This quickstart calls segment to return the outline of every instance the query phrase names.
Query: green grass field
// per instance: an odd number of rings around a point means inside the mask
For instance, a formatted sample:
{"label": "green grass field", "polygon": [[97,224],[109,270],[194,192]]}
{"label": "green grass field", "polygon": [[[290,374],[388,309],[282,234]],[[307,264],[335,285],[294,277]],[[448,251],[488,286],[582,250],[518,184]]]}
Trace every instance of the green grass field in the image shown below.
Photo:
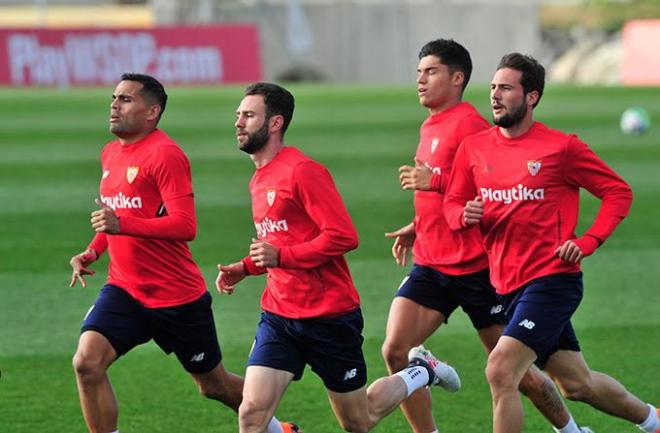
{"label": "green grass field", "polygon": [[[87,289],[69,287],[69,258],[82,249],[93,235],[87,218],[94,205],[100,176],[99,149],[111,138],[107,130],[110,89],[65,90],[0,90],[0,367],[0,433],[56,432],[84,432],[70,360],[76,346],[80,322],[104,281],[106,260],[94,265],[98,272]],[[536,115],[550,126],[577,133],[631,183],[636,198],[631,214],[604,247],[584,263],[586,286],[584,302],[573,320],[590,366],[614,375],[644,400],[660,405],[660,193],[660,141],[657,127],[642,137],[625,137],[618,131],[618,116],[627,106],[645,106],[660,124],[660,89],[549,87]],[[361,236],[361,246],[347,257],[363,301],[365,319],[365,349],[371,381],[386,373],[380,354],[388,308],[394,291],[407,270],[394,266],[384,233],[407,223],[413,217],[411,194],[398,189],[397,167],[412,160],[425,111],[418,106],[414,88],[292,87],[298,107],[286,139],[330,168]],[[233,261],[245,254],[253,232],[247,187],[254,165],[236,147],[233,133],[234,111],[241,97],[241,88],[214,89],[171,89],[169,105],[161,126],[181,144],[191,159],[197,200],[198,237],[190,246],[212,288],[216,263]],[[202,398],[173,356],[165,357],[152,342],[133,351],[111,368],[110,373],[120,404],[120,428],[123,433],[152,432],[236,432],[235,414],[216,403]],[[490,396],[483,372],[486,358],[465,316],[459,312],[427,344],[461,372],[464,386],[457,395],[434,390],[434,412],[443,432],[480,433],[490,431]],[[227,368],[242,374],[258,317],[262,278],[244,282],[232,297],[213,294],[216,319]],[[307,433],[339,432],[320,381],[310,372],[290,387],[278,412],[278,417],[297,421]],[[580,404],[569,403],[579,423],[592,426],[597,433],[637,433],[635,426],[606,416]],[[409,432],[403,415],[396,412],[375,429],[381,432]],[[526,432],[551,432],[549,425],[526,404]],[[474,87],[465,97],[487,114],[488,100],[486,87]],[[583,230],[597,211],[597,201],[584,196],[581,223]]]}

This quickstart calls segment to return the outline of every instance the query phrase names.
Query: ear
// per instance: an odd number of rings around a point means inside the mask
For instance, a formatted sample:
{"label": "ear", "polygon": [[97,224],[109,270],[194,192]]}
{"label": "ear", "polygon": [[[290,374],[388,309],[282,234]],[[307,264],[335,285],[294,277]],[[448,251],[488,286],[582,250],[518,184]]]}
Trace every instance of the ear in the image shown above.
{"label": "ear", "polygon": [[157,104],[153,104],[148,107],[147,118],[147,120],[151,121],[153,120],[157,120],[160,115],[161,111],[161,106]]}
{"label": "ear", "polygon": [[528,93],[527,93],[526,97],[527,101],[526,101],[528,105],[533,106],[538,102],[539,98],[539,92],[534,90]]}
{"label": "ear", "polygon": [[453,85],[458,87],[462,87],[465,79],[465,74],[461,71],[457,71],[452,74],[452,83]]}
{"label": "ear", "polygon": [[274,115],[269,120],[270,124],[269,128],[271,132],[276,132],[282,130],[284,123],[284,117],[281,115]]}

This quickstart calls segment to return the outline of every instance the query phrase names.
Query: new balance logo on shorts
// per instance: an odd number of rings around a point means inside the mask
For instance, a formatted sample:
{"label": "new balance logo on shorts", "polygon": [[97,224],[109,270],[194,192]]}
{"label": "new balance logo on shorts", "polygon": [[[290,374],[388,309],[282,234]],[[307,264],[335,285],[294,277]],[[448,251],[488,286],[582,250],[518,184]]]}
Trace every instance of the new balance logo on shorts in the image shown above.
{"label": "new balance logo on shorts", "polygon": [[357,369],[355,368],[345,372],[344,379],[342,380],[346,381],[349,380],[353,378],[357,375]]}
{"label": "new balance logo on shorts", "polygon": [[535,324],[535,323],[527,319],[523,319],[519,324],[519,326],[522,326],[530,330],[534,328]]}
{"label": "new balance logo on shorts", "polygon": [[498,314],[503,311],[503,305],[499,304],[500,305],[496,305],[491,308],[490,313],[492,315]]}
{"label": "new balance logo on shorts", "polygon": [[205,353],[204,352],[197,354],[192,356],[192,357],[190,360],[190,362],[201,362],[204,358]]}

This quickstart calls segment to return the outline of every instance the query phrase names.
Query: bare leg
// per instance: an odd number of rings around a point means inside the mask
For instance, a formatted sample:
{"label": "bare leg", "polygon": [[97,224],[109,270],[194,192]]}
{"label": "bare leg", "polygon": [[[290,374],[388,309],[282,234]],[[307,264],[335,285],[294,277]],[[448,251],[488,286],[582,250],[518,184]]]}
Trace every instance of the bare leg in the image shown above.
{"label": "bare leg", "polygon": [[107,370],[117,356],[115,350],[107,339],[100,333],[93,331],[84,331],[80,337],[78,347],[73,359],[73,364],[83,416],[90,433],[108,433],[117,430],[118,414],[118,405],[107,374]]}
{"label": "bare leg", "polygon": [[244,381],[242,377],[233,374],[226,371],[221,362],[214,369],[209,372],[200,374],[191,374],[198,387],[201,394],[208,398],[219,401],[229,407],[238,412],[242,399]]}
{"label": "bare leg", "polygon": [[[440,312],[423,306],[409,299],[402,297],[396,297],[392,303],[388,319],[385,341],[382,348],[382,352],[390,374],[400,371],[408,365],[408,352],[411,348],[421,344],[444,322],[445,318]],[[414,433],[428,433],[434,431],[436,427],[431,408],[431,397],[429,389],[425,387],[416,391],[401,403],[402,410],[412,428]],[[377,384],[373,384],[369,391]]]}
{"label": "bare leg", "polygon": [[401,377],[397,376],[389,376],[378,379],[369,386],[367,390],[367,400],[369,419],[371,423],[370,428],[389,414],[401,404],[407,398],[407,388],[405,383]]}
{"label": "bare leg", "polygon": [[366,433],[381,420],[399,406],[407,395],[406,385],[402,378],[395,376],[388,376],[375,381],[367,390],[363,387],[355,391],[345,393],[327,392],[334,412],[342,428],[347,432],[360,433]]}
{"label": "bare leg", "polygon": [[541,414],[556,428],[561,429],[567,425],[570,419],[570,413],[553,382],[536,367],[532,365],[524,376],[519,386],[520,391],[527,396]]}
{"label": "bare leg", "polygon": [[239,409],[239,429],[240,433],[265,433],[269,423],[273,416],[286,389],[293,378],[293,374],[287,371],[273,369],[273,368],[257,366],[249,366],[246,371],[245,381],[243,389],[243,399]]}
{"label": "bare leg", "polygon": [[[348,432],[357,433],[366,433],[377,421],[375,416],[372,418],[368,408],[366,386],[354,391],[343,393],[338,393],[328,390],[328,397],[336,417],[342,429]],[[401,380],[404,389],[406,384]]]}
{"label": "bare leg", "polygon": [[580,352],[561,350],[552,355],[546,366],[546,370],[557,382],[564,396],[569,399],[586,403],[603,412],[638,424],[644,421],[648,415],[648,406],[631,393],[621,384],[613,378],[600,372],[591,371]]}
{"label": "bare leg", "polygon": [[[552,381],[533,365],[524,376],[519,386],[519,390],[528,397],[538,410],[554,427],[561,428],[567,425],[570,419],[570,414],[562,399]],[[503,332],[504,327],[500,325],[492,325],[492,326],[478,330],[479,336],[487,353],[490,353],[494,348]]]}
{"label": "bare leg", "polygon": [[518,388],[523,377],[536,358],[535,353],[528,347],[516,339],[506,336],[502,336],[489,356],[486,373],[491,390],[493,402],[493,433],[522,433],[523,421],[523,413]]}

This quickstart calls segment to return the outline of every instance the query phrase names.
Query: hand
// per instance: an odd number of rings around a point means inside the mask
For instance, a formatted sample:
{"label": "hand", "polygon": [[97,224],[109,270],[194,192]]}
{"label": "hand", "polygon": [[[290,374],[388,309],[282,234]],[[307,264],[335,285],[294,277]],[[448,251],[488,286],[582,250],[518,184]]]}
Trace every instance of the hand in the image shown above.
{"label": "hand", "polygon": [[579,246],[572,240],[567,240],[564,244],[556,249],[555,253],[561,260],[566,261],[572,263],[579,263],[585,256]]}
{"label": "hand", "polygon": [[252,239],[252,243],[250,246],[249,254],[255,265],[268,268],[277,267],[279,264],[279,249],[276,247],[266,242],[256,239]]}
{"label": "hand", "polygon": [[474,224],[479,223],[483,216],[484,210],[484,202],[478,195],[475,199],[467,202],[464,208],[463,221],[466,226],[470,226]]}
{"label": "hand", "polygon": [[413,223],[412,223],[393,232],[384,233],[387,238],[396,238],[392,247],[392,254],[397,265],[402,266],[406,266],[408,262],[408,258],[414,244],[416,236],[415,228]]}
{"label": "hand", "polygon": [[118,234],[120,231],[119,219],[116,215],[113,209],[103,203],[97,198],[94,202],[101,208],[91,213],[91,223],[94,230],[98,233]]}
{"label": "hand", "polygon": [[71,258],[70,264],[73,269],[70,287],[74,287],[77,280],[85,289],[87,286],[84,275],[94,275],[96,271],[86,268],[92,263],[98,259],[98,256],[95,250],[91,249],[87,249],[87,250]]}
{"label": "hand", "polygon": [[399,169],[399,178],[402,190],[422,190],[427,191],[431,190],[431,184],[432,170],[417,159],[415,159],[416,166],[414,167],[407,165],[401,166]]}
{"label": "hand", "polygon": [[226,294],[231,295],[233,292],[236,284],[243,280],[247,275],[244,264],[242,262],[239,262],[228,265],[224,265],[218,264],[217,267],[219,272],[215,282],[216,288],[220,294]]}

